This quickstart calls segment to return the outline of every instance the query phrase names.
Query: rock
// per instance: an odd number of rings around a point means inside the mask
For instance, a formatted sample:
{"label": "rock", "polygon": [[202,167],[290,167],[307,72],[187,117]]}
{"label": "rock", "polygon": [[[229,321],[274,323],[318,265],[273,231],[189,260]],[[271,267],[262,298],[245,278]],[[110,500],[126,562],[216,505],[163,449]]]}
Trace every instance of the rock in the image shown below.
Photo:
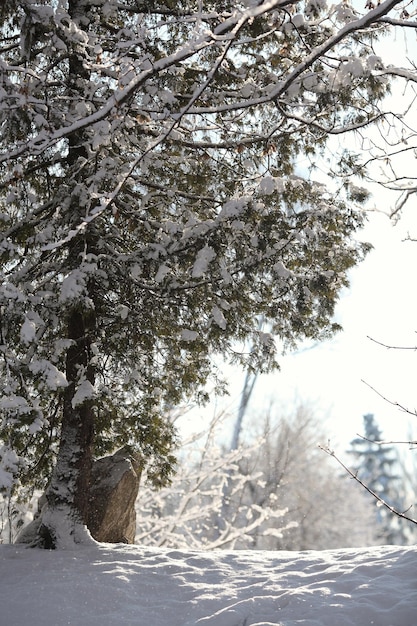
{"label": "rock", "polygon": [[[123,447],[112,455],[101,458],[93,462],[91,475],[90,504],[87,526],[92,536],[96,541],[114,543],[134,543],[136,531],[136,521],[135,502],[137,497],[143,464],[139,455],[130,454],[128,447]],[[38,510],[34,517],[33,521],[22,529],[16,538],[15,543],[34,544],[36,541],[41,524],[43,507],[47,504],[46,492],[38,500]]]}
{"label": "rock", "polygon": [[95,461],[92,467],[89,514],[87,524],[89,530],[94,539],[100,542],[119,543],[117,542],[134,543],[136,531],[136,521],[135,502],[137,497],[142,468],[142,463],[140,457],[132,455],[127,447],[123,447],[112,455],[104,457]]}

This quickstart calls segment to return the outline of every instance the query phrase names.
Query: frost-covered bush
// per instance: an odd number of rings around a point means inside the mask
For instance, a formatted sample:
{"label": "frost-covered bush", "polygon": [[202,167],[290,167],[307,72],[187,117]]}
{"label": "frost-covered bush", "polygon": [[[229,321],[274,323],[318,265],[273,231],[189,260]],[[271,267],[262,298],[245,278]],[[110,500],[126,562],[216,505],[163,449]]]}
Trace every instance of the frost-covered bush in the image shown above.
{"label": "frost-covered bush", "polygon": [[136,542],[147,545],[183,548],[206,549],[251,547],[253,533],[262,527],[266,519],[276,519],[276,533],[280,535],[286,531],[286,510],[266,506],[260,507],[254,502],[246,499],[245,494],[250,481],[261,481],[262,473],[255,469],[250,475],[240,472],[240,465],[254,454],[261,441],[230,451],[219,443],[225,419],[213,420],[210,430],[195,435],[182,445],[178,459],[178,469],[171,485],[156,493],[145,485],[140,489],[137,505],[137,531]]}
{"label": "frost-covered bush", "polygon": [[166,487],[157,493],[143,485],[140,490],[137,506],[137,542],[146,545],[201,549],[230,548],[248,549],[289,550],[318,549],[372,545],[376,540],[372,514],[361,493],[334,471],[326,456],[317,447],[321,429],[311,412],[301,407],[293,416],[275,420],[265,419],[263,432],[253,439],[232,450],[219,443],[230,426],[224,419],[214,420],[210,429],[184,443],[180,451],[178,471],[170,487]]}

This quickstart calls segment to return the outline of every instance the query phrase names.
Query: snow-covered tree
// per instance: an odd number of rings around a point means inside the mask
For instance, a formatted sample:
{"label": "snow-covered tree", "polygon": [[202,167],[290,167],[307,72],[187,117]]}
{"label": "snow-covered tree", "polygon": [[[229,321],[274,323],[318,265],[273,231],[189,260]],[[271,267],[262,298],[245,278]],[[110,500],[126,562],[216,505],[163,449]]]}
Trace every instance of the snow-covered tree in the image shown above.
{"label": "snow-covered tree", "polygon": [[[364,495],[350,482],[331,471],[330,462],[318,449],[317,442],[324,437],[319,423],[312,410],[300,405],[293,415],[279,419],[266,418],[262,430],[256,435],[246,436],[240,446],[231,450],[220,444],[227,429],[227,414],[213,420],[209,428],[191,439],[182,446],[179,456],[179,467],[171,485],[163,488],[156,494],[147,486],[142,487],[137,504],[137,542],[144,545],[199,549],[236,548],[243,549],[290,550],[323,549],[369,545],[377,543],[373,514]],[[227,507],[223,504],[227,486]]]}
{"label": "snow-covered tree", "polygon": [[274,518],[270,519],[252,533],[253,547],[260,549],[287,550],[325,549],[371,545],[376,542],[377,536],[371,524],[373,518],[365,497],[339,474],[332,472],[328,459],[319,451],[318,444],[326,439],[325,430],[311,408],[300,404],[293,413],[286,416],[268,415],[263,424],[262,445],[257,447],[257,454],[249,458],[249,463],[240,467],[243,474],[252,474],[255,468],[261,473],[261,480],[247,482],[247,496],[251,502],[260,506],[287,510],[285,521],[289,529],[282,533]]}
{"label": "snow-covered tree", "polygon": [[[117,0],[20,0],[5,0],[0,7],[0,259],[1,484],[10,494],[20,484],[42,485],[51,476],[38,544],[53,547],[90,540],[85,528],[92,456],[128,442],[141,450],[155,484],[165,483],[172,470],[175,435],[164,408],[200,391],[213,370],[210,357],[215,352],[260,371],[277,365],[276,337],[280,347],[290,347],[303,337],[324,337],[336,329],[331,319],[338,292],[346,282],[346,271],[361,258],[363,249],[351,239],[362,220],[351,203],[364,195],[347,187],[347,196],[337,195],[295,166],[300,154],[313,161],[325,147],[327,136],[365,127],[381,118],[380,101],[388,90],[387,70],[372,49],[374,41],[390,24],[409,25],[398,1],[388,0],[360,16],[346,1],[329,8],[322,1],[254,0],[212,2]],[[258,318],[267,323],[268,332],[259,331]]]}
{"label": "snow-covered tree", "polygon": [[[405,505],[406,514],[412,518],[416,519],[417,515],[417,474],[416,439],[410,431],[409,442],[405,448],[403,444],[396,449],[396,456],[400,478],[399,491],[398,500]],[[402,535],[405,544],[412,545],[416,543],[417,539],[417,525],[408,522],[407,524],[402,523]]]}
{"label": "snow-covered tree", "polygon": [[[363,416],[364,424],[364,436],[354,438],[351,442],[349,452],[354,460],[352,470],[356,472],[361,481],[389,505],[401,512],[407,508],[402,498],[401,476],[397,473],[399,469],[397,455],[393,447],[383,443],[383,436],[373,414],[367,414]],[[379,536],[384,543],[406,544],[407,522],[396,517],[385,506],[377,506],[375,515],[378,528],[377,528]]]}
{"label": "snow-covered tree", "polygon": [[[276,533],[285,533],[287,529],[286,510],[267,506],[260,507],[245,496],[249,483],[262,480],[262,473],[257,467],[250,473],[241,471],[242,464],[246,466],[262,444],[260,439],[229,451],[220,442],[227,427],[227,414],[221,414],[213,419],[206,429],[193,435],[183,443],[178,455],[178,469],[170,485],[160,489],[157,493],[145,484],[141,490],[137,503],[137,531],[136,542],[145,545],[212,550],[221,548],[252,547],[254,531],[263,528],[266,520],[275,519]],[[226,485],[229,505],[224,518],[224,498]]]}

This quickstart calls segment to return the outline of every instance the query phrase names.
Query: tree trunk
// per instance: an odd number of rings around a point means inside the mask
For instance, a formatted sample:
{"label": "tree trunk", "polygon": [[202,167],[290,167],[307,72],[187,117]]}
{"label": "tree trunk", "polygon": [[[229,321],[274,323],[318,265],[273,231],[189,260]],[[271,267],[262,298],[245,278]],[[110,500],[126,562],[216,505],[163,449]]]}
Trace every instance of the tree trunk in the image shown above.
{"label": "tree trunk", "polygon": [[83,543],[91,539],[85,525],[88,515],[88,509],[94,428],[94,411],[92,399],[88,399],[79,404],[74,403],[74,398],[77,388],[77,381],[80,377],[80,372],[84,373],[83,382],[94,385],[94,372],[90,359],[91,336],[95,326],[94,312],[75,310],[70,313],[68,323],[68,338],[74,342],[67,352],[66,372],[68,384],[64,394],[60,444],[57,461],[47,493],[47,504],[42,514],[42,522],[39,533],[41,545],[46,548],[65,547],[74,543]]}
{"label": "tree trunk", "polygon": [[[78,402],[73,401],[79,385],[94,385],[95,377],[91,359],[91,344],[95,341],[96,321],[94,306],[94,296],[94,288],[91,283],[86,286],[85,300],[73,304],[68,314],[67,338],[73,342],[66,355],[66,376],[68,384],[63,397],[62,422],[59,448],[56,465],[46,494],[47,504],[43,512],[39,535],[39,543],[47,548],[64,547],[77,543],[93,541],[87,529],[88,509],[94,434],[94,406],[91,398]],[[83,49],[74,41],[69,41],[69,59],[67,85],[69,99],[76,105],[85,98],[84,90],[90,79],[90,73],[85,62]],[[74,185],[83,185],[83,173],[77,171],[76,162],[81,158],[86,159],[88,138],[83,130],[77,130],[68,137],[67,167]],[[82,256],[94,250],[94,238],[89,231],[72,238],[68,246],[66,268],[70,270],[79,266]],[[72,19],[84,29],[88,31],[89,17],[89,5],[82,0],[69,0],[68,9]],[[76,193],[68,212],[68,228],[78,227],[85,213],[85,207],[79,205]]]}

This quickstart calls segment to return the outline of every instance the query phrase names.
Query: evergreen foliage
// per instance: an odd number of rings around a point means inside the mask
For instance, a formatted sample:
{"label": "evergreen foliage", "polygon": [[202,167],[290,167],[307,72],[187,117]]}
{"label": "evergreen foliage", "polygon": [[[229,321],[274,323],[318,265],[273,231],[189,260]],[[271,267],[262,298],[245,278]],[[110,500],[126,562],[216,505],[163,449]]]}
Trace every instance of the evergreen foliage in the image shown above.
{"label": "evergreen foliage", "polygon": [[[364,424],[364,437],[354,438],[351,442],[350,454],[354,457],[353,469],[367,486],[380,498],[399,511],[404,511],[405,505],[401,498],[401,490],[400,477],[396,473],[397,458],[393,447],[382,443],[383,441],[382,433],[377,424],[373,414],[367,414],[363,416]],[[379,506],[376,515],[379,536],[384,543],[402,544],[406,543],[405,527],[401,527],[402,521],[394,516],[385,507]]]}
{"label": "evergreen foliage", "polygon": [[[354,242],[353,234],[363,221],[347,196],[335,194],[295,168],[299,154],[314,160],[325,147],[327,135],[363,127],[380,117],[379,102],[390,86],[371,48],[378,31],[384,31],[384,17],[398,2],[386,2],[361,18],[344,2],[329,12],[323,2],[296,2],[184,2],[6,0],[0,10],[0,262],[1,484],[9,492],[21,485],[43,485],[52,474],[40,543],[52,547],[86,539],[81,527],[88,508],[89,474],[92,456],[129,442],[143,453],[151,479],[158,485],[168,482],[174,463],[175,432],[166,416],[166,408],[193,394],[204,401],[204,384],[214,372],[210,360],[213,352],[261,372],[277,366],[277,346],[288,348],[304,337],[324,338],[337,329],[331,317],[339,291],[347,282],[347,270],[361,259],[366,248]],[[259,331],[259,317],[266,321],[268,332]]]}

